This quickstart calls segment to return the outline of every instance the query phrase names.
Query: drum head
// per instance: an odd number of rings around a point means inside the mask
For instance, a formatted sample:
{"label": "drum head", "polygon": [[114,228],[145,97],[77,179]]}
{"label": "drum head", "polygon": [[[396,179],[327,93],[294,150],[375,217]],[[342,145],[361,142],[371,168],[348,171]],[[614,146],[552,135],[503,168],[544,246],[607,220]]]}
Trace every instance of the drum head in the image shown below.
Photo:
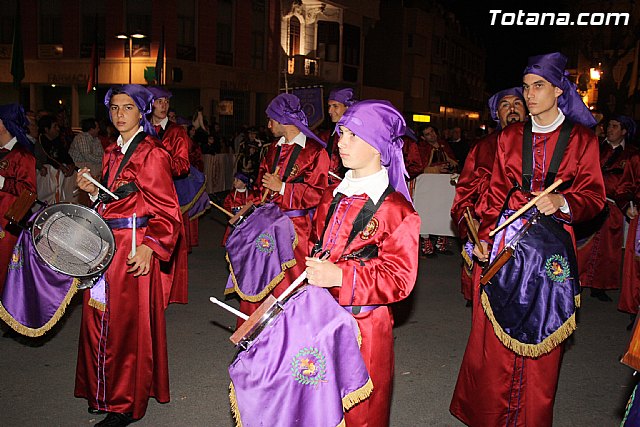
{"label": "drum head", "polygon": [[93,210],[84,206],[68,203],[59,203],[45,208],[36,217],[33,223],[31,231],[34,246],[39,256],[54,270],[75,277],[83,277],[94,276],[103,272],[107,268],[113,257],[115,250],[115,240],[111,230],[103,219]]}

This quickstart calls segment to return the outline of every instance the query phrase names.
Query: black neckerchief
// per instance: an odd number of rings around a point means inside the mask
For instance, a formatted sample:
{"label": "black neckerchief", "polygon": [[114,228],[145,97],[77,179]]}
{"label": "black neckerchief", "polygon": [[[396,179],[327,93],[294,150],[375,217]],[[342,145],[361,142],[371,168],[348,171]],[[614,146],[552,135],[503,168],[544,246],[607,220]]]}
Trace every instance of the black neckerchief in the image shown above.
{"label": "black neckerchief", "polygon": [[[294,143],[294,147],[282,177],[282,182],[286,182],[287,178],[288,178],[299,155],[302,149],[301,145]],[[277,149],[273,164],[272,171],[275,171],[281,155],[282,145],[278,145]]]}
{"label": "black neckerchief", "polygon": [[[389,184],[381,196],[377,203],[374,204],[371,198],[368,199],[362,209],[361,209],[353,223],[353,227],[350,234],[341,256],[345,253],[348,247],[358,233],[362,232],[380,206],[387,196],[396,190]],[[314,253],[321,251],[323,246],[323,239],[331,219],[339,202],[344,196],[344,194],[338,192],[334,197],[328,210],[323,230],[319,238],[314,247]]]}

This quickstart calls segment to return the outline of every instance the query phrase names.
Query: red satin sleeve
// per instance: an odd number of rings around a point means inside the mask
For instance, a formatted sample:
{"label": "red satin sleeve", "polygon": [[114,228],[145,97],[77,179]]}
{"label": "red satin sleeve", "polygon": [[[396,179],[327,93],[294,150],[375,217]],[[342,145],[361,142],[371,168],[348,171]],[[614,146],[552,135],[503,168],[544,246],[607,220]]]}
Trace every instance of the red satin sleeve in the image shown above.
{"label": "red satin sleeve", "polygon": [[425,165],[423,165],[419,149],[417,143],[410,138],[406,137],[403,138],[404,142],[403,149],[403,155],[406,169],[409,175],[409,179],[413,179],[424,172]]}
{"label": "red satin sleeve", "polygon": [[36,165],[35,157],[30,153],[17,146],[6,157],[13,156],[8,167],[12,169],[6,174],[4,170],[0,170],[0,175],[4,176],[5,180],[1,192],[10,194],[17,197],[25,190],[36,193],[36,184],[35,163]]}
{"label": "red satin sleeve", "polygon": [[301,172],[297,176],[288,178],[280,206],[286,209],[308,209],[316,207],[319,203],[323,192],[328,184],[329,157],[327,153],[320,145],[315,143],[311,144],[307,139],[307,147],[300,154],[298,161],[304,165]]}
{"label": "red satin sleeve", "polygon": [[639,208],[638,204],[640,201],[640,154],[635,154],[626,161],[623,173],[620,179],[614,198],[619,208],[625,213],[629,207],[629,202],[633,201],[637,209]]}
{"label": "red satin sleeve", "polygon": [[181,214],[170,170],[170,161],[168,153],[158,149],[149,150],[142,166],[138,171],[138,175],[135,180],[147,210],[150,217],[142,243],[150,247],[161,261],[168,261],[176,243],[181,225]]}

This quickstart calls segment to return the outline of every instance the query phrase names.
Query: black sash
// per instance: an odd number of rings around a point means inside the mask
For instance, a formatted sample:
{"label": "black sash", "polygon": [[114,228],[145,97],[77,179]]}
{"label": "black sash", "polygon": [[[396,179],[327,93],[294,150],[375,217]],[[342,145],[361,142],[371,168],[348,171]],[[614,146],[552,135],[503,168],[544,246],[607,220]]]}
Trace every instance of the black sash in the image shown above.
{"label": "black sash", "polygon": [[[282,182],[286,182],[287,178],[288,178],[299,155],[302,149],[302,146],[298,144],[294,144],[294,147],[286,167],[282,178]],[[281,155],[282,145],[277,147],[276,155],[274,159],[273,165],[271,170],[275,171]]]}
{"label": "black sash", "polygon": [[[114,183],[117,178],[124,167],[128,162],[139,144],[146,138],[147,134],[143,131],[136,135],[128,148],[118,168],[114,177]],[[113,192],[121,199],[139,190],[135,183],[131,182],[122,186]],[[106,204],[116,200],[102,190],[99,190],[98,200]],[[108,167],[101,183],[108,189],[110,170]]]}
{"label": "black sash", "polygon": [[[381,196],[377,203],[374,204],[371,198],[368,199],[363,207],[359,212],[353,223],[353,227],[350,234],[341,256],[345,253],[348,247],[354,239],[357,234],[363,231],[388,195],[396,190],[389,184]],[[323,238],[332,217],[339,202],[345,195],[341,193],[337,193],[334,197],[328,210],[322,233],[314,246],[313,254],[320,252],[323,246]],[[355,254],[350,254],[356,256],[346,256],[353,258],[357,257],[360,258],[369,259],[377,256],[377,245],[367,245]]]}

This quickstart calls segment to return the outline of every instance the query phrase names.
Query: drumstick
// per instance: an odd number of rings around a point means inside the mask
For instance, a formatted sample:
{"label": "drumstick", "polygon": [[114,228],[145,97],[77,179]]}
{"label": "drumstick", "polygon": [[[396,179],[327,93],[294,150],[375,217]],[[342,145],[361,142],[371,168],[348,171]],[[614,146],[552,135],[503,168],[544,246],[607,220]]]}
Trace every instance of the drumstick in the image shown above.
{"label": "drumstick", "polygon": [[[264,193],[261,200],[261,204],[264,204],[268,194],[270,190],[267,187],[264,191]],[[274,170],[273,174],[277,174],[279,170],[279,166],[276,166],[275,170]]]}
{"label": "drumstick", "polygon": [[341,181],[344,179],[342,178],[336,174],[330,171],[328,171],[328,174],[337,179]]}
{"label": "drumstick", "polygon": [[136,240],[136,225],[137,227],[136,220],[137,216],[136,213],[133,213],[132,220],[132,232],[131,253],[131,257],[134,257],[136,254],[136,249],[137,245]]}
{"label": "drumstick", "polygon": [[230,217],[230,218],[234,216],[233,213],[230,212],[212,201],[210,201],[210,204],[217,208],[225,214]]}
{"label": "drumstick", "polygon": [[210,301],[215,304],[216,304],[235,315],[241,318],[246,321],[250,317],[246,315],[238,310],[223,302],[214,297],[210,297]]}
{"label": "drumstick", "polygon": [[110,196],[116,200],[119,200],[119,197],[105,187],[92,177],[89,173],[86,172],[81,175],[85,178],[100,189],[107,193]]}
{"label": "drumstick", "polygon": [[[301,275],[296,278],[292,284],[277,298],[277,301],[280,302],[282,301],[292,292],[307,278],[307,274],[306,269]],[[330,253],[326,250],[319,259],[321,261],[325,260],[329,257]]]}
{"label": "drumstick", "polygon": [[512,222],[537,203],[538,200],[552,192],[554,190],[563,182],[562,179],[558,179],[551,185],[541,193],[535,197],[530,201],[518,210],[508,218],[499,226],[488,234],[491,238],[499,231],[501,230]]}
{"label": "drumstick", "polygon": [[473,222],[473,221],[469,207],[466,207],[466,209],[464,213],[465,219],[467,223],[474,245],[478,247],[481,254],[484,254],[484,252],[478,236],[477,231]]}

